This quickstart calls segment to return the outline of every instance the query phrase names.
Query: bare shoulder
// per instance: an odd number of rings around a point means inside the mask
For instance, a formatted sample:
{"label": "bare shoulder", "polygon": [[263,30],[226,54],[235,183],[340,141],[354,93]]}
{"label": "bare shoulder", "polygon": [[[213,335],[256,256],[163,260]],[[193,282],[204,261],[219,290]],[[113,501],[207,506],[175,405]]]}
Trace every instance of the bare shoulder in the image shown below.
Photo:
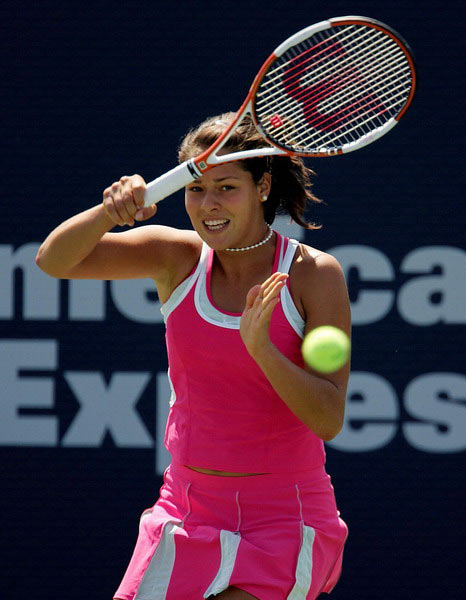
{"label": "bare shoulder", "polygon": [[175,229],[170,227],[151,225],[143,234],[146,239],[145,248],[149,257],[153,257],[154,272],[153,277],[157,285],[158,294],[161,301],[165,302],[170,296],[172,292],[189,274],[199,259],[202,247],[202,240],[195,231]]}
{"label": "bare shoulder", "polygon": [[346,283],[343,270],[335,257],[325,252],[304,244],[299,245],[290,274],[290,283],[293,296],[297,305],[301,309],[306,321],[306,330],[321,324],[332,324],[348,331],[349,325],[349,301]]}
{"label": "bare shoulder", "polygon": [[311,283],[319,283],[322,285],[340,284],[342,279],[344,280],[344,276],[342,268],[336,258],[332,255],[312,247],[304,244],[300,244],[294,259],[292,276],[294,275],[306,289]]}

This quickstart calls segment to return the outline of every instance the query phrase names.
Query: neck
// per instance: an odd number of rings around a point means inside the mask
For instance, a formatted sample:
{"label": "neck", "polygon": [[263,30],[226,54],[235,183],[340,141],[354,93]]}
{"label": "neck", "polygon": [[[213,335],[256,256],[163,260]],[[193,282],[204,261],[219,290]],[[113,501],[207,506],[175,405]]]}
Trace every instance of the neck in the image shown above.
{"label": "neck", "polygon": [[271,274],[275,258],[276,248],[276,240],[277,236],[272,233],[272,236],[269,242],[262,245],[250,251],[230,251],[224,250],[215,252],[214,267],[219,269],[228,279],[236,280],[248,279],[251,274],[261,272],[262,269],[269,270]]}

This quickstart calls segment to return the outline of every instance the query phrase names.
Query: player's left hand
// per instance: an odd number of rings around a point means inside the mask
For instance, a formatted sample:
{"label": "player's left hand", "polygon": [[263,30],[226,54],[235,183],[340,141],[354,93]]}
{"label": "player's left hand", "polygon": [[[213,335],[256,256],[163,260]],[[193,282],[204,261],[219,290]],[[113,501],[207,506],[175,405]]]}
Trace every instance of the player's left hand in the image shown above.
{"label": "player's left hand", "polygon": [[240,333],[243,341],[248,351],[253,357],[259,353],[266,351],[271,343],[269,335],[269,331],[272,314],[275,307],[280,302],[280,292],[286,283],[289,274],[276,272],[260,285],[255,286],[247,293],[246,305],[241,317],[240,326]]}

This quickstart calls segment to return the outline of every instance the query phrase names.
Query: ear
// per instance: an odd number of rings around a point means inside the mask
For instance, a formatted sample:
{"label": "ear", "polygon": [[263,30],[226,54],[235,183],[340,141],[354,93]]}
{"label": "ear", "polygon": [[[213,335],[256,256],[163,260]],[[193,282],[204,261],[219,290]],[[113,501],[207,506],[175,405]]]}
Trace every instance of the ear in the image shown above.
{"label": "ear", "polygon": [[269,196],[271,189],[271,174],[266,171],[261,179],[257,185],[260,200],[263,202],[266,201],[262,198]]}

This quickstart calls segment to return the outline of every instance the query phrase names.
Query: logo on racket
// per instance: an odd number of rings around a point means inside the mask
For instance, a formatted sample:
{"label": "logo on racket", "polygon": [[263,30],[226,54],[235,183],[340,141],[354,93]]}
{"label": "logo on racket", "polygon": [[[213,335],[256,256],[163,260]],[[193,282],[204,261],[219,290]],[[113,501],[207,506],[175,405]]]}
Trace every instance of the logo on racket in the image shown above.
{"label": "logo on racket", "polygon": [[274,114],[273,116],[269,118],[269,120],[272,126],[276,128],[282,127],[284,123],[282,119],[279,114]]}
{"label": "logo on racket", "polygon": [[[322,131],[335,131],[356,122],[361,118],[373,118],[383,114],[387,109],[378,97],[372,93],[363,72],[359,69],[356,62],[345,50],[344,46],[339,42],[331,40],[324,40],[291,60],[282,80],[286,93],[302,105],[304,118],[313,128]],[[347,99],[349,91],[351,98]]]}

